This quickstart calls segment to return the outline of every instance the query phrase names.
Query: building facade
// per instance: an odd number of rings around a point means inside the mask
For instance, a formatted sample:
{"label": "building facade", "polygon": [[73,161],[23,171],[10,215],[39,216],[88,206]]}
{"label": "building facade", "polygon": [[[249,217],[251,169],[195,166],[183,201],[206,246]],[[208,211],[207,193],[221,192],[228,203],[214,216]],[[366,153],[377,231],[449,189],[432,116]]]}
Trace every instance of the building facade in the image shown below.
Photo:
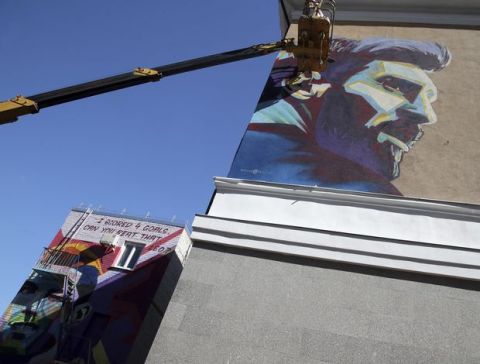
{"label": "building facade", "polygon": [[[480,173],[476,166],[479,156],[478,100],[480,7],[474,1],[451,2],[338,1],[337,21],[330,50],[331,62],[323,73],[298,74],[293,54],[280,52],[233,161],[228,177],[215,179],[216,191],[207,212],[194,218],[192,237],[194,247],[148,357],[147,363],[472,363],[480,362],[480,241]],[[280,0],[281,29],[289,37],[296,35],[296,21],[302,12],[304,1]]]}
{"label": "building facade", "polygon": [[87,210],[74,209],[68,215],[62,227],[40,257],[29,276],[0,320],[0,363],[53,363],[136,363],[144,361],[150,345],[161,321],[190,247],[190,240],[184,227],[151,219],[144,219]]}

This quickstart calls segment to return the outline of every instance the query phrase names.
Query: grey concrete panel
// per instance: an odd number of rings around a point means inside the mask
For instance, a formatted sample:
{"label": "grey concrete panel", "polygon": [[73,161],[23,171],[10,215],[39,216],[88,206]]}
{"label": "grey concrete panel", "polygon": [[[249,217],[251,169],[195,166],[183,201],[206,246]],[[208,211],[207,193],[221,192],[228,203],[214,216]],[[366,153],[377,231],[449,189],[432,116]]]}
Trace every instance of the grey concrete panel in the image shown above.
{"label": "grey concrete panel", "polygon": [[220,288],[214,290],[206,307],[207,309],[224,313],[233,318],[237,318],[241,319],[245,317],[261,317],[262,305],[257,295],[253,295],[248,291],[243,291],[239,289],[236,289],[234,285],[231,285]]}
{"label": "grey concrete panel", "polygon": [[186,305],[182,304],[172,301],[169,305],[167,310],[168,314],[164,318],[162,322],[162,328],[165,327],[173,329],[179,329],[180,326],[184,318],[187,309]]}
{"label": "grey concrete panel", "polygon": [[473,358],[468,358],[464,355],[451,355],[450,353],[409,346],[394,345],[388,343],[343,335],[339,335],[324,331],[320,331],[306,330],[303,339],[303,349],[306,356],[312,358],[337,363],[423,363],[463,363],[472,362]]}
{"label": "grey concrete panel", "polygon": [[208,261],[194,257],[190,257],[188,263],[192,268],[184,272],[183,279],[195,281],[207,284],[221,285],[228,282],[231,282],[233,277],[237,272],[232,271],[230,266],[224,262],[220,261]]}
{"label": "grey concrete panel", "polygon": [[463,328],[460,341],[460,346],[459,350],[463,350],[468,353],[475,359],[476,359],[477,363],[480,363],[480,346],[479,342],[480,334],[480,330],[477,325],[477,328]]}
{"label": "grey concrete panel", "polygon": [[192,249],[188,258],[189,262],[193,260],[197,260],[210,263],[219,263],[223,262],[226,257],[222,252],[208,251],[206,251],[202,249]]}
{"label": "grey concrete panel", "polygon": [[[480,292],[449,285],[431,284],[426,276],[413,280],[411,274],[404,274],[408,279],[371,274],[367,267],[362,274],[361,267],[351,271],[314,265],[298,264],[292,259],[284,260],[266,254],[254,256],[222,252],[193,247],[192,255],[194,264],[187,263],[149,356],[149,363],[412,363],[480,363]],[[214,275],[220,265],[227,273],[222,276]]]}
{"label": "grey concrete panel", "polygon": [[180,364],[207,363],[216,364],[225,363],[222,355],[219,355],[219,350],[221,346],[205,337],[192,335],[176,330],[162,327],[149,353],[146,363],[157,364],[161,364],[165,363],[171,364],[176,363]]}
{"label": "grey concrete panel", "polygon": [[188,305],[190,304],[203,305],[207,303],[211,294],[213,289],[213,285],[206,284],[189,280],[184,280],[182,275],[178,283],[172,298],[172,301],[179,303]]}
{"label": "grey concrete panel", "polygon": [[302,329],[295,327],[289,327],[276,324],[272,322],[252,320],[250,319],[233,319],[229,316],[222,313],[204,309],[190,308],[179,328],[180,331],[193,335],[211,337],[212,341],[219,342],[227,339],[231,343],[236,343],[238,347],[249,346],[256,346],[264,350],[281,353],[288,355],[299,355],[301,346]]}
{"label": "grey concrete panel", "polygon": [[221,313],[208,310],[204,310],[197,306],[191,306],[187,311],[181,324],[179,330],[186,333],[194,335],[203,336],[218,336],[220,330],[223,325],[223,321],[226,316]]}

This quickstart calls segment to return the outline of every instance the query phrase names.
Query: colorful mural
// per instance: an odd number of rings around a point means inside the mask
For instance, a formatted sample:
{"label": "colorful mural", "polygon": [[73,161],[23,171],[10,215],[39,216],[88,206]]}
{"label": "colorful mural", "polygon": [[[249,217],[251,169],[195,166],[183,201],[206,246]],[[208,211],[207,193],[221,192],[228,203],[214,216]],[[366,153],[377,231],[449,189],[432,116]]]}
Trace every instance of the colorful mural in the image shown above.
{"label": "colorful mural", "polygon": [[437,100],[438,91],[427,73],[443,70],[451,61],[451,54],[447,48],[437,43],[398,39],[372,38],[357,40],[338,38],[333,41],[330,54],[331,62],[324,73],[297,74],[296,61],[292,54],[285,52],[279,54],[255,112],[241,143],[229,172],[229,177],[292,184],[316,186],[357,191],[402,195],[390,182],[400,176],[402,159],[422,137],[425,125],[436,123],[437,118],[431,104]]}
{"label": "colorful mural", "polygon": [[[123,363],[128,356],[169,263],[166,255],[174,251],[184,231],[182,227],[161,224],[157,222],[133,219],[116,216],[90,214],[77,227],[76,224],[86,212],[72,211],[61,229],[37,264],[0,320],[0,363],[51,363],[55,357],[65,362],[82,363]],[[123,237],[115,246],[101,243],[105,235]],[[69,268],[67,261],[75,263]],[[72,236],[72,229],[77,229]]]}

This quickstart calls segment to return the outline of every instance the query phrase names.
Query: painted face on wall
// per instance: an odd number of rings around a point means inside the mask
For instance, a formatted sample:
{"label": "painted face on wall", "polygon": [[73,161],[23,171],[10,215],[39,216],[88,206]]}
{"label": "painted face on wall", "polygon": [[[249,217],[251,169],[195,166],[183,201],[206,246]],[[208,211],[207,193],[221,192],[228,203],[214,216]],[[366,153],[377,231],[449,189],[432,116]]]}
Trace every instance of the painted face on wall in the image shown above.
{"label": "painted face on wall", "polygon": [[423,135],[422,125],[435,123],[438,119],[431,105],[437,98],[437,89],[425,72],[414,65],[406,63],[375,60],[368,64],[364,70],[355,74],[344,83],[345,92],[360,96],[374,109],[374,115],[368,120],[361,120],[357,127],[364,127],[373,132],[373,136],[390,157],[391,163],[391,177],[396,178],[399,174],[399,165],[405,152],[410,151],[413,146]]}
{"label": "painted face on wall", "polygon": [[439,71],[448,66],[452,56],[447,48],[438,43],[401,39],[379,38],[368,38],[361,40],[339,38],[333,40],[330,49],[331,62],[323,73],[298,73],[297,61],[292,53],[280,52],[232,165],[229,176],[233,178],[263,180],[282,183],[318,186],[339,189],[401,195],[400,191],[391,182],[401,174],[400,165],[403,157],[423,135],[423,126],[438,121],[431,104],[437,99],[437,89],[426,73]]}

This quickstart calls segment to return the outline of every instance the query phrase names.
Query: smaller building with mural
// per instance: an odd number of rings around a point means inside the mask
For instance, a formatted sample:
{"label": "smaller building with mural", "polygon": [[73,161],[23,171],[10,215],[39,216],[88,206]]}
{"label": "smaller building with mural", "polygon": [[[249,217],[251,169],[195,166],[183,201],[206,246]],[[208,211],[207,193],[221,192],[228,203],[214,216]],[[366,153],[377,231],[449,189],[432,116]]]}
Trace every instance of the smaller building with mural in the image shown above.
{"label": "smaller building with mural", "polygon": [[150,219],[141,219],[86,210],[75,209],[71,211],[62,227],[48,247],[44,250],[29,276],[1,318],[0,325],[0,363],[50,363],[54,361],[72,363],[121,363],[136,362],[147,354],[149,347],[165,311],[191,245],[185,227]]}

